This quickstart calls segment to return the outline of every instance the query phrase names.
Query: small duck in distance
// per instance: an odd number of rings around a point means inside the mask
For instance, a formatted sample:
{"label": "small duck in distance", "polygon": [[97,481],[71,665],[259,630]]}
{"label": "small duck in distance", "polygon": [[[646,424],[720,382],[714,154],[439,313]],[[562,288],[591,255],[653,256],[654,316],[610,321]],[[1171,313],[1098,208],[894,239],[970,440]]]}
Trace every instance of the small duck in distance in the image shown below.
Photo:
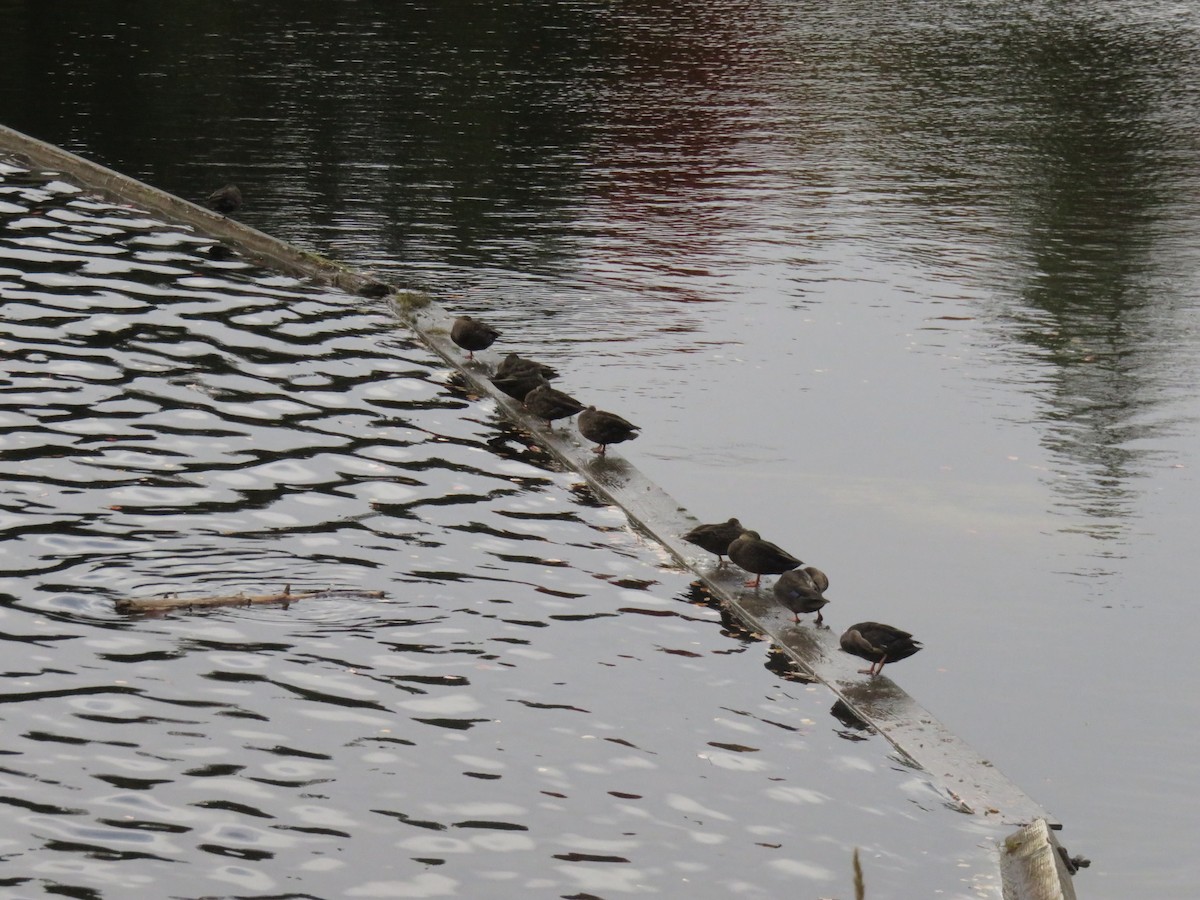
{"label": "small duck in distance", "polygon": [[238,210],[242,206],[243,200],[242,193],[237,185],[231,183],[214,190],[206,199],[206,206],[221,214],[227,216]]}
{"label": "small duck in distance", "polygon": [[725,556],[731,543],[738,538],[745,529],[737,518],[731,518],[725,522],[698,525],[681,536],[682,539],[718,556],[717,568],[722,568],[726,565]]}
{"label": "small duck in distance", "polygon": [[728,546],[727,555],[736,565],[756,576],[752,581],[747,581],[746,586],[758,589],[763,574],[780,574],[803,565],[802,561],[773,543],[762,539],[758,533],[753,531],[744,531]]}
{"label": "small duck in distance", "polygon": [[886,663],[905,659],[922,650],[922,644],[914,638],[912,634],[892,626],[875,622],[862,622],[852,626],[841,635],[840,642],[841,650],[872,662],[871,668],[859,670],[860,674],[867,674],[873,677],[879,674]]}
{"label": "small duck in distance", "polygon": [[527,394],[522,402],[531,414],[546,421],[548,427],[553,428],[553,422],[558,419],[568,418],[584,410],[583,404],[567,394],[550,387],[549,383],[542,383]]}
{"label": "small duck in distance", "polygon": [[822,595],[828,585],[828,578],[818,568],[810,567],[792,569],[783,573],[773,586],[774,595],[779,602],[793,613],[795,623],[799,624],[799,614],[816,613],[816,624],[820,625],[823,620],[821,609],[830,601]]}
{"label": "small duck in distance", "polygon": [[484,350],[491,346],[500,335],[500,331],[489,325],[468,315],[463,315],[456,318],[452,326],[450,334],[451,340],[458,346],[468,352],[468,359],[474,360],[474,352]]}
{"label": "small duck in distance", "polygon": [[588,406],[579,416],[578,427],[582,436],[600,446],[592,449],[602,457],[606,455],[606,447],[611,444],[624,442],[638,437],[639,428],[617,414],[598,409],[594,406]]}

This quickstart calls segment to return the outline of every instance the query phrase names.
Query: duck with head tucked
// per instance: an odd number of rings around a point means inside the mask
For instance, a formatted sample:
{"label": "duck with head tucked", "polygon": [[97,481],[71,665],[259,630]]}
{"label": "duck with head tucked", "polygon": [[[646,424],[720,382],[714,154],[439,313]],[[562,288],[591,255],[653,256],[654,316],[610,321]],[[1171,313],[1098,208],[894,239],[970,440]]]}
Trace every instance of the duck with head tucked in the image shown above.
{"label": "duck with head tucked", "polygon": [[794,614],[794,620],[798,625],[800,613],[816,613],[816,624],[820,625],[823,620],[821,609],[830,601],[822,595],[829,585],[828,578],[817,568],[810,566],[788,570],[783,573],[773,586],[773,593],[777,600]]}
{"label": "duck with head tucked", "polygon": [[583,404],[564,392],[556,390],[544,382],[529,392],[524,399],[524,405],[532,415],[545,420],[548,426],[552,428],[555,420],[570,417],[584,410]]}
{"label": "duck with head tucked", "polygon": [[221,214],[227,216],[241,208],[243,201],[243,196],[239,187],[235,184],[229,183],[215,190],[206,198],[206,206]]}
{"label": "duck with head tucked", "polygon": [[597,409],[594,405],[581,412],[578,421],[578,427],[582,436],[599,445],[592,450],[601,456],[605,456],[607,445],[624,442],[638,437],[639,428],[617,414]]}
{"label": "duck with head tucked", "polygon": [[728,551],[729,545],[740,536],[744,529],[738,518],[731,518],[725,522],[698,525],[682,535],[682,539],[718,556],[717,567],[722,568],[726,563],[724,558]]}
{"label": "duck with head tucked", "polygon": [[758,589],[763,574],[780,574],[803,565],[802,561],[773,543],[765,540],[755,531],[743,531],[728,547],[727,554],[735,564],[756,576],[752,581],[748,581],[745,585]]}
{"label": "duck with head tucked", "polygon": [[547,380],[551,380],[558,377],[559,372],[552,367],[528,358],[521,357],[516,353],[508,353],[496,368],[495,377],[500,378],[519,375],[535,374]]}
{"label": "duck with head tucked", "polygon": [[504,375],[498,374],[491,378],[492,384],[503,393],[519,402],[523,402],[526,396],[536,388],[548,383],[544,377],[532,370],[528,370]]}
{"label": "duck with head tucked", "polygon": [[474,360],[474,352],[486,349],[492,345],[500,335],[500,331],[489,325],[468,315],[463,315],[456,318],[452,326],[450,334],[451,340],[458,346],[468,352],[468,359]]}

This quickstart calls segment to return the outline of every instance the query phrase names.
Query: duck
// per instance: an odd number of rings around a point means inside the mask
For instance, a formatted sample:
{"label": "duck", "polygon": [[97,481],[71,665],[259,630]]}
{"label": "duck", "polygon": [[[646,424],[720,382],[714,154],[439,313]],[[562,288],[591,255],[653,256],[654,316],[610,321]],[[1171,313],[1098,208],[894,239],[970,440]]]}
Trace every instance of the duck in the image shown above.
{"label": "duck", "polygon": [[746,582],[746,586],[758,588],[763,574],[780,574],[803,565],[802,561],[773,543],[762,539],[758,532],[746,530],[742,532],[728,547],[727,554],[734,563],[745,570],[755,574],[753,581]]}
{"label": "duck", "polygon": [[463,315],[456,318],[452,326],[450,334],[452,341],[461,348],[468,351],[468,359],[474,359],[474,352],[486,349],[492,345],[502,332],[489,325],[468,315]]}
{"label": "duck", "polygon": [[370,299],[381,299],[392,292],[391,286],[385,282],[373,280],[366,280],[357,288],[357,295]]}
{"label": "duck", "polygon": [[238,210],[242,206],[243,200],[242,193],[237,185],[231,183],[214,190],[206,199],[206,205],[215,211],[226,216]]}
{"label": "duck", "polygon": [[724,558],[727,553],[729,545],[740,536],[745,529],[737,518],[730,518],[726,522],[705,524],[698,525],[682,535],[682,539],[716,555],[718,559],[717,565],[720,569],[725,566],[726,562]]}
{"label": "duck", "polygon": [[524,405],[532,415],[545,420],[548,426],[552,428],[554,420],[570,417],[584,410],[584,405],[564,392],[552,388],[548,383],[544,382],[529,392],[524,399]]}
{"label": "duck", "polygon": [[823,591],[828,585],[828,580],[820,570],[810,566],[805,568],[794,568],[783,573],[773,586],[774,596],[779,602],[793,613],[795,623],[799,624],[799,614],[804,613],[816,613],[816,624],[821,624],[823,620],[821,609],[829,602],[823,595]]}
{"label": "duck", "polygon": [[599,445],[593,451],[604,457],[608,445],[632,440],[638,436],[639,428],[617,414],[598,409],[594,406],[588,406],[579,416],[578,427],[582,436]]}
{"label": "duck", "polygon": [[807,566],[803,569],[813,581],[814,585],[819,592],[824,593],[829,588],[829,578],[823,571],[813,566]]}
{"label": "duck", "polygon": [[878,675],[886,663],[905,659],[922,650],[922,643],[914,639],[912,634],[890,625],[874,622],[862,622],[852,626],[841,635],[840,646],[843,651],[872,662],[871,668],[859,670],[860,674]]}
{"label": "duck", "polygon": [[498,378],[513,375],[524,375],[532,372],[547,380],[551,380],[558,377],[559,372],[552,367],[531,359],[522,357],[515,353],[509,353],[496,368],[495,376]]}
{"label": "duck", "polygon": [[523,402],[526,396],[537,387],[548,384],[545,378],[533,370],[504,375],[497,375],[491,378],[492,384],[499,390],[508,396],[519,402]]}
{"label": "duck", "polygon": [[231,259],[235,256],[235,251],[227,245],[217,242],[208,246],[205,251],[209,258],[216,261],[223,261]]}

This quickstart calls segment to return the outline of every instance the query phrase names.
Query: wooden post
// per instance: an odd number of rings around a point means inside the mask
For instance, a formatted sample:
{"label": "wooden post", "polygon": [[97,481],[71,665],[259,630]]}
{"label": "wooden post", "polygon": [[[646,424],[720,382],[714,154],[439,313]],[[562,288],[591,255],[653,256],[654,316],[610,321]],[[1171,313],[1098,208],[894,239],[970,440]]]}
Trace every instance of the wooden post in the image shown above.
{"label": "wooden post", "polygon": [[1045,819],[1037,819],[1007,837],[1001,850],[1001,871],[1004,900],[1076,900],[1070,873],[1065,862],[1066,857]]}

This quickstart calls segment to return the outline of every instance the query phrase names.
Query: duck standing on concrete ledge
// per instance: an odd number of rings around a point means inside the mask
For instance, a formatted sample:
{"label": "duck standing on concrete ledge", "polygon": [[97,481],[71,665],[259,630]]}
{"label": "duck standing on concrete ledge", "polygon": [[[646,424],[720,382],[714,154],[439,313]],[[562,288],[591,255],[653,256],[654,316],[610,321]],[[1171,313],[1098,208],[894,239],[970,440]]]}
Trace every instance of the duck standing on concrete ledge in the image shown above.
{"label": "duck standing on concrete ledge", "polygon": [[452,341],[461,348],[468,351],[468,359],[473,359],[474,352],[486,349],[492,345],[502,332],[489,325],[468,315],[462,315],[455,319],[451,329],[450,336]]}
{"label": "duck standing on concrete ledge", "polygon": [[552,388],[548,383],[543,383],[528,393],[524,399],[524,404],[531,414],[546,421],[547,425],[552,428],[554,420],[570,417],[582,411],[585,407],[579,401],[565,393]]}
{"label": "duck standing on concrete ledge", "polygon": [[873,622],[863,622],[852,626],[843,633],[840,639],[841,650],[872,662],[870,669],[859,669],[860,674],[878,675],[886,663],[898,661],[910,657],[922,649],[922,644],[914,639],[912,634],[889,625]]}
{"label": "duck standing on concrete ledge", "polygon": [[744,531],[728,547],[727,554],[735,564],[756,576],[752,581],[746,582],[746,586],[758,588],[763,574],[780,574],[803,565],[802,561],[773,543],[762,539],[758,533],[753,531]]}
{"label": "duck standing on concrete ledge", "polygon": [[823,596],[823,592],[828,586],[828,578],[819,570],[812,566],[789,570],[783,573],[774,585],[773,590],[776,599],[794,614],[794,620],[798,625],[800,613],[816,613],[816,624],[821,624],[823,620],[821,610],[829,601]]}
{"label": "duck standing on concrete ledge", "polygon": [[813,566],[805,566],[804,571],[812,580],[814,585],[819,592],[823,594],[829,587],[829,578],[823,571]]}
{"label": "duck standing on concrete ledge", "polygon": [[717,568],[725,567],[725,556],[731,543],[738,538],[745,529],[737,518],[731,518],[725,522],[698,525],[681,536],[682,539],[716,555],[718,559]]}
{"label": "duck standing on concrete ledge", "polygon": [[598,448],[592,449],[601,456],[605,455],[607,445],[631,440],[637,437],[639,428],[618,415],[590,406],[580,414],[578,422],[579,431],[586,438],[598,444]]}
{"label": "duck standing on concrete ledge", "polygon": [[523,402],[526,396],[537,387],[547,383],[544,377],[531,369],[513,374],[497,375],[491,379],[493,385],[508,396],[519,402]]}
{"label": "duck standing on concrete ledge", "polygon": [[508,353],[496,368],[495,377],[502,378],[511,376],[535,374],[547,380],[551,380],[557,377],[559,373],[554,368],[531,359],[522,357],[515,353]]}

